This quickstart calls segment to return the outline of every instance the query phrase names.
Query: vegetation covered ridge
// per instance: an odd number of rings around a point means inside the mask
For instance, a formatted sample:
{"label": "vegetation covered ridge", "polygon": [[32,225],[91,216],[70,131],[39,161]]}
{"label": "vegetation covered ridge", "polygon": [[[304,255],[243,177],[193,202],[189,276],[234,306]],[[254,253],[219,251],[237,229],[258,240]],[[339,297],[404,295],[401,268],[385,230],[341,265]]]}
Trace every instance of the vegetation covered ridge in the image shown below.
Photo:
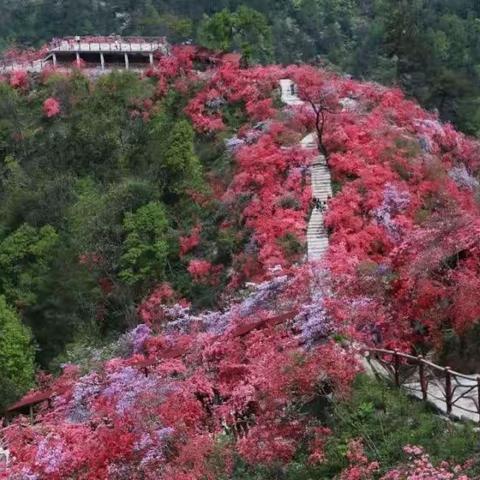
{"label": "vegetation covered ridge", "polygon": [[[225,55],[220,63],[201,72],[195,47],[178,47],[140,78],[128,73],[113,73],[93,82],[76,70],[66,75],[50,70],[35,78],[15,71],[0,83],[0,146],[3,159],[0,246],[0,283],[4,297],[0,331],[27,339],[32,333],[39,347],[36,360],[63,369],[59,377],[40,376],[38,388],[55,392],[50,401],[41,405],[33,425],[20,415],[2,432],[11,460],[0,472],[4,479],[136,479],[273,478],[318,478],[403,480],[411,478],[474,479],[476,463],[460,456],[437,463],[420,447],[405,444],[406,458],[380,455],[357,430],[339,443],[343,460],[324,474],[337,433],[327,419],[333,405],[347,399],[360,367],[352,344],[357,341],[406,350],[440,348],[447,335],[463,339],[479,320],[479,237],[478,177],[480,145],[405,98],[401,91],[356,81],[308,66],[241,66],[239,55]],[[318,263],[304,263],[306,230],[311,201],[309,168],[315,154],[299,147],[300,140],[313,131],[321,132],[319,148],[325,153],[335,186],[325,219],[331,238],[326,256]],[[0,341],[0,367],[7,384],[25,378],[23,389],[31,382],[33,356],[9,352]],[[279,80],[292,78],[304,105],[285,107],[279,100]],[[93,349],[86,346],[97,337],[105,341]],[[116,341],[109,341],[109,333],[124,332]]]}
{"label": "vegetation covered ridge", "polygon": [[480,3],[476,0],[217,0],[147,0],[104,2],[93,0],[26,0],[19,2],[4,2],[0,24],[0,50],[37,47],[54,37],[77,35],[108,35],[114,32],[124,36],[167,36],[173,43],[188,42],[219,50],[240,51],[249,61],[266,63],[273,62],[285,64],[304,62],[326,65],[359,78],[376,81],[388,85],[397,85],[427,108],[438,109],[442,120],[453,122],[459,130],[479,136],[480,132],[480,22]]}

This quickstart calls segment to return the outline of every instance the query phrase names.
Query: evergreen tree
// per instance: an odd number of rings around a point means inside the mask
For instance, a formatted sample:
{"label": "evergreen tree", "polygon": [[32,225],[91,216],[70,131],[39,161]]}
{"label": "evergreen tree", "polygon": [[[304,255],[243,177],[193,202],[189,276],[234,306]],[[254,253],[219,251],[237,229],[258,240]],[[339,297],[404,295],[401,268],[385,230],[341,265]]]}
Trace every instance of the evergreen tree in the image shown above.
{"label": "evergreen tree", "polygon": [[184,120],[180,120],[174,125],[168,140],[168,145],[164,157],[164,163],[166,179],[166,189],[172,193],[178,194],[185,193],[188,189],[201,187],[202,183],[202,167],[200,162],[194,151],[194,132],[192,127],[188,121]]}
{"label": "evergreen tree", "polygon": [[121,265],[120,278],[132,286],[147,282],[148,283],[158,282],[162,279],[168,253],[168,244],[166,236],[168,225],[168,221],[165,208],[160,202],[152,202],[140,208],[134,213],[127,213],[124,222],[126,236],[123,247],[124,252],[121,258]]}
{"label": "evergreen tree", "polygon": [[34,353],[31,336],[29,330],[23,326],[16,312],[7,304],[4,296],[0,294],[0,389],[1,393],[0,398],[0,409],[6,397],[14,396],[14,394],[27,389],[32,386],[34,374]]}

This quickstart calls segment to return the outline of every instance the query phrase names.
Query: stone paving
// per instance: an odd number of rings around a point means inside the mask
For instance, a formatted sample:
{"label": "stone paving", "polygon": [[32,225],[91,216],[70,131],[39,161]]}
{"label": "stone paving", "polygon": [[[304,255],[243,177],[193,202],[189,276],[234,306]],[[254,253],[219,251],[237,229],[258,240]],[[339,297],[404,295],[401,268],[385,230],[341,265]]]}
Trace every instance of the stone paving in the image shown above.
{"label": "stone paving", "polygon": [[[331,179],[330,172],[322,155],[318,154],[312,164],[311,170],[312,196],[318,203],[321,208],[314,208],[309,221],[307,233],[308,257],[308,261],[317,261],[321,259],[328,248],[328,233],[324,225],[324,215],[326,211],[328,201],[332,194]],[[295,84],[289,79],[282,79],[280,83],[283,103],[292,106],[299,106],[305,103],[297,96]],[[316,150],[318,153],[318,147],[316,134],[312,133],[303,138],[299,145],[308,150]]]}

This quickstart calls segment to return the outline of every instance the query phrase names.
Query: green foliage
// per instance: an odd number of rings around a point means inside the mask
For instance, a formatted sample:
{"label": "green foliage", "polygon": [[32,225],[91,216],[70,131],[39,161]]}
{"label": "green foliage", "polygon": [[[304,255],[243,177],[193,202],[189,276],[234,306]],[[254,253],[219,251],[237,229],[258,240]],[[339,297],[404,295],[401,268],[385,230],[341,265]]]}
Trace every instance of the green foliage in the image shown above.
{"label": "green foliage", "polygon": [[4,296],[0,296],[0,384],[2,395],[0,395],[0,403],[4,402],[3,396],[5,391],[5,396],[12,398],[18,393],[27,389],[32,386],[34,374],[34,353],[31,336],[29,330],[23,326],[16,312],[10,307],[7,304]]}
{"label": "green foliage", "polygon": [[283,250],[287,258],[293,258],[304,251],[304,246],[299,240],[295,234],[289,232],[284,235],[278,239],[278,243]]}
{"label": "green foliage", "polygon": [[168,142],[163,161],[167,190],[176,194],[184,193],[190,189],[198,189],[202,187],[202,167],[200,162],[194,151],[194,132],[192,127],[188,121],[184,120],[180,120],[174,125],[168,138]]}
{"label": "green foliage", "polygon": [[121,258],[121,269],[119,277],[129,285],[134,285],[148,281],[159,281],[163,278],[168,252],[168,243],[166,237],[168,221],[165,208],[160,202],[152,202],[140,208],[134,213],[129,212],[125,215],[124,224],[125,231],[127,236],[123,244],[123,254]]}
{"label": "green foliage", "polygon": [[[27,45],[37,45],[54,37],[76,34],[109,34],[113,32],[126,35],[167,35],[172,42],[192,41],[209,47],[242,52],[248,61],[288,63],[301,62],[320,62],[358,77],[400,86],[430,109],[438,109],[443,119],[453,122],[465,132],[478,135],[480,128],[480,22],[480,9],[478,1],[470,0],[453,1],[449,0],[297,0],[287,1],[265,0],[197,0],[193,1],[151,0],[100,2],[93,0],[41,0],[37,2],[8,2],[3,7],[0,22],[0,49],[16,42]],[[24,118],[12,116],[8,122],[17,128]],[[0,150],[3,127],[0,123]]]}
{"label": "green foliage", "polygon": [[50,266],[59,238],[53,227],[45,226],[38,229],[25,224],[4,238],[0,243],[0,289],[9,301],[19,306],[26,306],[34,303],[37,298],[37,292],[48,275]]}
{"label": "green foliage", "polygon": [[270,62],[273,58],[272,32],[265,16],[259,12],[251,8],[242,5],[234,12],[225,9],[217,13],[211,17],[206,16],[200,25],[198,35],[199,43],[209,48],[227,51],[240,51],[245,59],[250,62],[257,63],[265,63]]}
{"label": "green foliage", "polygon": [[[25,95],[0,82],[0,289],[8,302],[19,307],[23,322],[30,327],[38,346],[35,358],[44,368],[60,357],[65,347],[87,331],[95,332],[88,337],[103,340],[137,323],[136,306],[148,293],[153,284],[166,280],[186,293],[190,291],[191,279],[179,257],[178,235],[193,227],[204,213],[191,199],[188,191],[205,189],[202,166],[194,150],[195,135],[183,112],[187,98],[173,89],[151,109],[152,119],[143,118],[144,100],[154,101],[155,82],[127,72],[115,72],[92,81],[78,73],[69,76],[53,75],[40,84],[33,77],[30,95]],[[42,114],[42,102],[49,97],[56,97],[61,104],[62,115],[53,122],[46,122]],[[170,223],[179,230],[169,230]]]}
{"label": "green foliage", "polygon": [[383,469],[391,468],[402,461],[402,446],[407,444],[423,446],[435,461],[450,460],[460,463],[478,453],[478,444],[473,426],[449,423],[439,417],[423,403],[410,399],[397,389],[365,376],[360,376],[357,380],[351,399],[335,404],[330,423],[334,434],[327,447],[328,463],[324,466],[317,467],[320,477],[338,472],[345,464],[345,454],[347,445],[350,439],[359,438],[363,440],[368,458],[379,461]]}
{"label": "green foliage", "polygon": [[445,460],[460,464],[478,453],[478,440],[473,425],[457,424],[449,423],[432,412],[423,403],[410,399],[395,388],[365,376],[359,376],[355,384],[352,397],[325,409],[325,405],[319,409],[332,430],[332,434],[326,446],[326,460],[318,465],[310,465],[306,454],[301,454],[286,468],[249,467],[240,461],[236,464],[234,478],[240,480],[272,480],[280,478],[287,480],[335,479],[348,464],[346,456],[348,443],[352,439],[362,439],[368,459],[379,461],[383,472],[393,468],[404,460],[402,448],[406,444],[423,446],[435,463]]}
{"label": "green foliage", "polygon": [[225,9],[217,13],[210,18],[206,17],[200,26],[199,33],[199,39],[201,44],[209,48],[227,51],[232,48],[233,38],[233,34],[235,23],[234,15],[229,11]]}

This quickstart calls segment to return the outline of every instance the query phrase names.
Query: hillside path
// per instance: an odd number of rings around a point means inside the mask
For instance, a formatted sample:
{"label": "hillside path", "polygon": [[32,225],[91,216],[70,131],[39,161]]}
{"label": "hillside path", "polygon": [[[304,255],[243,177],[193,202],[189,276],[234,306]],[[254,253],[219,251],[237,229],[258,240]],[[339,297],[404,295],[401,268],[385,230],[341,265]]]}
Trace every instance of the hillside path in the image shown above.
{"label": "hillside path", "polygon": [[[328,199],[332,196],[331,175],[324,156],[318,153],[312,163],[311,170],[312,197],[318,204],[318,209],[315,204],[308,223],[307,236],[308,261],[318,261],[323,257],[328,248],[329,242],[328,233],[324,225],[324,215],[326,212]],[[305,103],[298,97],[294,83],[289,79],[280,79],[281,93],[281,98],[284,103],[289,106],[299,106]],[[316,135],[312,133],[303,138],[300,143],[301,147],[308,150],[318,150]]]}
{"label": "hillside path", "polygon": [[[324,217],[329,199],[332,195],[331,175],[323,155],[318,154],[312,162],[311,171],[312,198],[317,200],[322,207],[313,209],[308,223],[307,236],[308,260],[313,261],[321,260],[328,249],[329,243],[328,233],[324,225]],[[472,375],[471,379],[453,379],[453,404],[451,410],[450,417],[478,422],[480,407],[480,377]],[[445,398],[446,385],[442,380],[432,377],[426,386],[426,401],[436,408],[441,414],[447,416],[447,406]],[[296,87],[292,80],[283,78],[280,82],[282,102],[289,106],[300,106],[305,104],[298,96]],[[367,373],[379,376],[385,379],[391,379],[391,372],[375,359],[366,358],[362,355],[362,362]],[[410,396],[423,400],[422,390],[419,375],[415,374],[401,386]],[[316,135],[312,132],[300,141],[301,148],[318,151]],[[347,99],[343,105],[345,109],[351,108]]]}

